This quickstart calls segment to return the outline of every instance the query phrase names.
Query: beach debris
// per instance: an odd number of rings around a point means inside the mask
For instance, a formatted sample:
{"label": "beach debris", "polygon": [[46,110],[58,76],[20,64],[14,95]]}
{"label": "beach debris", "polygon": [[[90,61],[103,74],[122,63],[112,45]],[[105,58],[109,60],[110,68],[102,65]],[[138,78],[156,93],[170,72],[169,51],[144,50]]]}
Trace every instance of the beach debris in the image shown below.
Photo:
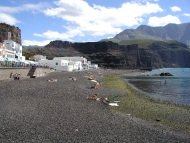
{"label": "beach debris", "polygon": [[76,129],[75,128],[75,132],[78,132],[80,130]]}
{"label": "beach debris", "polygon": [[110,102],[108,98],[101,98],[101,101],[105,104],[110,105],[108,106],[113,106],[118,107],[119,105],[117,104],[121,101],[116,101]]}
{"label": "beach debris", "polygon": [[114,103],[120,103],[120,101],[114,101]]}
{"label": "beach debris", "polygon": [[76,81],[77,81],[76,77],[69,77],[69,80]]}
{"label": "beach debris", "polygon": [[157,122],[160,122],[162,120],[160,119],[156,119]]}
{"label": "beach debris", "polygon": [[115,107],[119,106],[118,103],[109,103],[110,106],[117,106]]}
{"label": "beach debris", "polygon": [[55,79],[49,79],[48,82],[57,82],[59,80]]}
{"label": "beach debris", "polygon": [[107,99],[109,98],[101,98],[101,101],[105,104],[111,106],[113,106],[118,107],[119,105],[117,104],[121,101],[115,101],[111,102]]}
{"label": "beach debris", "polygon": [[96,94],[93,95],[89,96],[88,95],[87,99],[90,100],[100,101],[106,104],[110,103],[109,102],[107,98],[102,97],[98,97],[98,95]]}

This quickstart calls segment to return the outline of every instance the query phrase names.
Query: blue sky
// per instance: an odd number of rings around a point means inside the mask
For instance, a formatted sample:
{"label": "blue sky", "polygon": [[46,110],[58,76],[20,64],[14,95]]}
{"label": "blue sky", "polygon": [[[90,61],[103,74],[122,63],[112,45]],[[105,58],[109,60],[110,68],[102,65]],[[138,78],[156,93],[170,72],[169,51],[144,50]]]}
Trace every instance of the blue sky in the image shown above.
{"label": "blue sky", "polygon": [[4,22],[9,24],[18,26],[22,31],[22,37],[23,45],[44,45],[48,43],[53,40],[64,40],[80,42],[89,41],[97,41],[106,38],[112,37],[123,30],[129,28],[135,28],[142,24],[153,26],[163,26],[169,23],[174,23],[178,24],[183,23],[190,22],[190,0],[0,0],[0,22]]}

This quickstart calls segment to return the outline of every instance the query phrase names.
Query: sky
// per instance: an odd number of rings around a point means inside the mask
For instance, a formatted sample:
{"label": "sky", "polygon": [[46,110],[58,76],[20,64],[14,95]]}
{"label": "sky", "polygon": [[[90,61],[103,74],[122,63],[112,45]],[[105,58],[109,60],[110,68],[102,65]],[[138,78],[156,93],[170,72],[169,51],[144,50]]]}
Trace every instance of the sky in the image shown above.
{"label": "sky", "polygon": [[190,0],[0,0],[0,21],[8,24],[17,26],[21,29],[22,33],[22,45],[37,45],[42,46],[47,44],[53,40],[58,40],[80,42],[95,41],[99,41],[99,40],[113,37],[117,34],[126,29],[136,28],[140,25],[159,26],[163,26],[169,23],[175,23],[177,24],[190,22]]}

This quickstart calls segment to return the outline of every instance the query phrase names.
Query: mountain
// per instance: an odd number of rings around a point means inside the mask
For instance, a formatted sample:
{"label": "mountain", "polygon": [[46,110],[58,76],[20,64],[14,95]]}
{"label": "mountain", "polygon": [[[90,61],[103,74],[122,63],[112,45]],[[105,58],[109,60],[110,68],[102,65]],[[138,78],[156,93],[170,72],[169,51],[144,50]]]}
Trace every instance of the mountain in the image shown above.
{"label": "mountain", "polygon": [[185,44],[174,41],[166,41],[144,40],[129,40],[127,41],[121,41],[121,43],[114,43],[110,41],[93,42],[81,43],[73,43],[66,41],[53,41],[49,43],[49,44],[42,48],[41,47],[25,48],[23,50],[23,54],[28,58],[35,54],[39,54],[46,55],[48,59],[52,59],[53,57],[66,56],[84,56],[93,63],[97,63],[102,67],[110,68],[133,69],[138,69],[136,68],[144,69],[152,67],[152,68],[169,67],[190,67],[190,50]]}
{"label": "mountain", "polygon": [[17,27],[9,25],[4,23],[0,23],[0,42],[2,43],[3,41],[8,39],[8,32],[9,32],[11,33],[10,38],[12,40],[20,44],[21,44],[21,30]]}
{"label": "mountain", "polygon": [[177,25],[175,24],[169,24],[163,27],[152,27],[143,25],[138,27],[137,29],[128,29],[115,36],[114,38],[100,41],[98,42],[74,43],[67,41],[61,41],[59,40],[50,42],[49,44],[43,47],[39,47],[35,46],[31,47],[23,47],[23,53],[27,59],[32,56],[36,54],[46,55],[48,59],[52,59],[53,57],[72,56],[83,56],[94,63],[99,64],[99,66],[108,68],[127,69],[146,69],[151,68],[174,67],[190,67],[190,50],[185,43],[190,39],[189,27],[190,23]]}
{"label": "mountain", "polygon": [[145,25],[142,25],[135,29],[127,29],[122,32],[118,34],[112,39],[109,39],[117,42],[125,40],[144,39],[158,40],[162,41],[173,40],[184,43],[185,44],[190,45],[190,23],[186,23],[182,24],[169,24],[163,27],[153,27]]}

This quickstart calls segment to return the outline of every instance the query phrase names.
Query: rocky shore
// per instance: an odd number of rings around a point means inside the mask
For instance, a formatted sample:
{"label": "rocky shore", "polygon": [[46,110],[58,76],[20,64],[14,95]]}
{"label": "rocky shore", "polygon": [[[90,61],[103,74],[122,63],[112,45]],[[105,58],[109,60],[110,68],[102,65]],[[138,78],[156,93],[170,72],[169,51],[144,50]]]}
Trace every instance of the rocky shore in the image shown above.
{"label": "rocky shore", "polygon": [[153,143],[164,142],[189,142],[190,138],[189,135],[179,134],[166,129],[152,126],[145,121],[140,120],[124,114],[115,113],[110,110],[113,108],[118,108],[106,105],[98,101],[87,100],[87,97],[91,95],[96,94],[101,97],[107,97],[114,94],[123,95],[123,91],[101,87],[98,89],[91,89],[93,83],[84,77],[86,76],[93,75],[95,79],[101,83],[104,75],[115,74],[134,73],[131,71],[123,71],[101,70],[91,72],[67,73],[63,72],[57,73],[52,73],[45,77],[41,77],[34,79],[25,79],[18,81],[0,81],[0,142],[8,143],[11,142],[45,142],[43,143],[58,142],[136,142],[145,143],[149,142]]}

